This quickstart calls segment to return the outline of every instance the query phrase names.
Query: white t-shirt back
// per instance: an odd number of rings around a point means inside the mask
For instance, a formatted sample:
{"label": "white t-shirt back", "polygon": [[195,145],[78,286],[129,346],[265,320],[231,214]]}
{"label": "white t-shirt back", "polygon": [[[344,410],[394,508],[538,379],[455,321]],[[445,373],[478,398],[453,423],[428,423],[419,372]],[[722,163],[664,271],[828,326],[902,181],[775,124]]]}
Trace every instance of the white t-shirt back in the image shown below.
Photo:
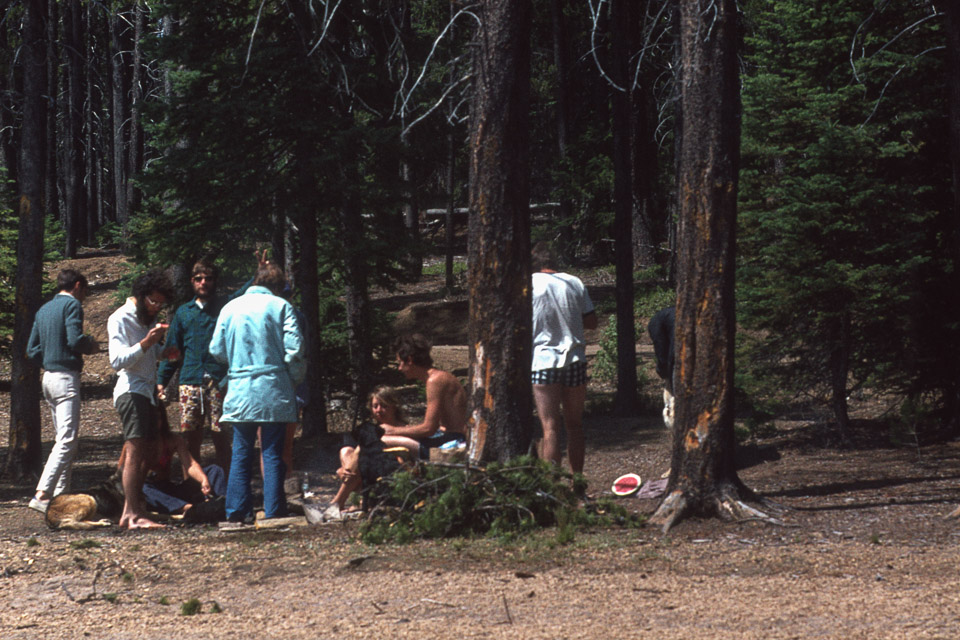
{"label": "white t-shirt back", "polygon": [[560,368],[585,359],[585,348],[583,316],[594,311],[594,306],[581,280],[575,276],[561,272],[553,273],[535,272],[532,277],[533,329],[533,352],[532,371]]}

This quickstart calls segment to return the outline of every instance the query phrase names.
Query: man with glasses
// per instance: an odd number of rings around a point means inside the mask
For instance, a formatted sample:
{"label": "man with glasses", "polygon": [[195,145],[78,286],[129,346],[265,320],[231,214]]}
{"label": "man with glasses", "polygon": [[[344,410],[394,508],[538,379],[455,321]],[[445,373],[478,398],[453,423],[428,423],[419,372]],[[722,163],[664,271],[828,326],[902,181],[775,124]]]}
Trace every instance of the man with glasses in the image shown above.
{"label": "man with glasses", "polygon": [[172,287],[167,277],[160,271],[152,270],[139,277],[133,284],[131,298],[108,318],[109,357],[111,366],[119,373],[113,396],[114,404],[121,418],[126,456],[122,477],[125,500],[120,526],[127,529],[154,528],[163,526],[146,518],[146,508],[142,491],[148,448],[153,446],[158,436],[158,409],[155,390],[158,358],[165,357],[171,352],[162,345],[168,325],[156,321],[163,307],[173,296]]}
{"label": "man with glasses", "polygon": [[[158,393],[162,397],[176,370],[180,366],[179,387],[179,399],[181,412],[180,431],[192,456],[199,461],[204,428],[209,428],[215,449],[216,464],[226,471],[230,468],[232,435],[220,423],[222,412],[226,367],[212,358],[208,350],[219,313],[226,303],[246,292],[253,280],[252,279],[230,297],[217,297],[218,268],[211,262],[202,258],[193,265],[191,281],[195,298],[178,308],[170,325],[166,343],[179,352],[176,358],[161,363],[158,376]],[[266,252],[256,255],[259,265],[266,264]]]}

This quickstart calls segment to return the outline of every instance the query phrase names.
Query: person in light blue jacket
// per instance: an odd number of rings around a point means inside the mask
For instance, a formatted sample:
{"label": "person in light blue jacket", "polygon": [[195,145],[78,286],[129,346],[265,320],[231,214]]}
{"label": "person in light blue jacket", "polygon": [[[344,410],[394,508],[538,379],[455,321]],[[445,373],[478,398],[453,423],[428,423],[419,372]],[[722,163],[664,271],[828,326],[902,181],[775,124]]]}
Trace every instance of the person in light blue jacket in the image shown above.
{"label": "person in light blue jacket", "polygon": [[245,294],[226,304],[220,313],[209,347],[211,356],[227,365],[227,387],[221,422],[233,424],[233,451],[226,496],[226,517],[229,522],[251,521],[253,513],[250,481],[257,430],[261,429],[264,484],[264,512],[268,519],[287,515],[283,482],[285,471],[282,452],[286,424],[297,420],[296,386],[304,378],[306,367],[303,335],[293,306],[280,296],[286,283],[282,269],[268,261],[260,267],[252,285]]}

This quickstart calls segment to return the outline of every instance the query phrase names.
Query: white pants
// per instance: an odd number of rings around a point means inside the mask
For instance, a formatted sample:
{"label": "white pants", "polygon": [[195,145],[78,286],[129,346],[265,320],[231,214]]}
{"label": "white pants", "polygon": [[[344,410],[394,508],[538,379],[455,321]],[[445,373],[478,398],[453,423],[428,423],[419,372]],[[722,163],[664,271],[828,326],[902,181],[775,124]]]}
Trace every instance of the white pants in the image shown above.
{"label": "white pants", "polygon": [[675,406],[675,398],[667,389],[663,389],[663,395],[664,403],[663,416],[664,424],[667,429],[672,429],[674,424]]}
{"label": "white pants", "polygon": [[78,435],[80,412],[80,372],[55,372],[45,371],[42,378],[42,388],[44,396],[50,408],[56,433],[54,445],[48,458],[38,484],[37,491],[43,491],[49,498],[69,490],[72,471],[72,464],[78,449]]}

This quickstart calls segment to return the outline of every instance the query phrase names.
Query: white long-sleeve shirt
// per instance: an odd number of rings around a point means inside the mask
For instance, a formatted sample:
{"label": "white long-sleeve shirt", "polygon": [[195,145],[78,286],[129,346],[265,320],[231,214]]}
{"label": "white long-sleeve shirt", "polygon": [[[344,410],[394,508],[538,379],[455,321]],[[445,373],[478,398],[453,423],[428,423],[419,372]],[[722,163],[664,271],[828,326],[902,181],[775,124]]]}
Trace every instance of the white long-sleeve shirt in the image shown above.
{"label": "white long-sleeve shirt", "polygon": [[110,364],[119,374],[113,393],[114,406],[119,397],[125,393],[135,393],[148,397],[155,405],[155,390],[157,382],[157,362],[162,346],[157,344],[144,351],[139,343],[148,333],[151,327],[142,325],[137,318],[134,298],[128,298],[125,304],[112,314],[108,320],[108,349]]}

